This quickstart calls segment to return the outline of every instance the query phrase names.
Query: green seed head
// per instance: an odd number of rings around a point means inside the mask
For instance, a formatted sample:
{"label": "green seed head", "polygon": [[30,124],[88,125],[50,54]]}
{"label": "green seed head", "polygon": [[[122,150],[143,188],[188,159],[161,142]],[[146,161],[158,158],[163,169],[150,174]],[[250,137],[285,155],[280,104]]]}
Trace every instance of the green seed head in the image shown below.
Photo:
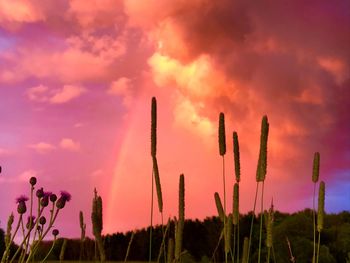
{"label": "green seed head", "polygon": [[247,262],[248,260],[248,253],[249,241],[248,237],[245,237],[244,240],[243,246],[243,250],[242,263],[249,263]]}
{"label": "green seed head", "polygon": [[151,110],[151,156],[155,157],[156,155],[157,136],[157,107],[156,98],[154,97],[152,97]]}
{"label": "green seed head", "polygon": [[266,229],[266,246],[269,248],[273,247],[272,246],[272,226],[273,220],[272,213],[270,212],[265,211],[264,214],[265,223]]}
{"label": "green seed head", "polygon": [[153,166],[153,170],[155,179],[156,187],[158,202],[158,207],[161,214],[163,210],[163,206],[162,193],[160,179],[158,166],[157,159],[155,156],[152,156]]}
{"label": "green seed head", "polygon": [[224,222],[224,218],[225,216],[221,200],[219,195],[216,191],[214,194],[214,196],[216,205],[218,213],[219,216],[222,222]]}
{"label": "green seed head", "polygon": [[224,113],[221,112],[219,116],[219,131],[218,129],[219,137],[219,151],[221,156],[225,155],[226,151],[226,146],[225,129],[225,124]]}
{"label": "green seed head", "polygon": [[6,247],[10,245],[11,236],[12,226],[12,225],[14,221],[14,217],[13,213],[11,213],[8,219],[7,224],[7,229],[5,237],[5,241]]}
{"label": "green seed head", "polygon": [[317,226],[318,232],[321,232],[323,228],[324,221],[324,217],[325,209],[324,211],[325,201],[325,185],[324,181],[321,181],[319,187],[318,204],[318,215]]}
{"label": "green seed head", "polygon": [[256,178],[257,182],[260,182],[265,180],[267,164],[267,143],[268,139],[269,125],[268,120],[266,115],[265,115],[262,120],[261,128],[260,147],[259,157],[257,169]]}
{"label": "green seed head", "polygon": [[233,142],[234,160],[235,170],[236,182],[240,182],[240,158],[239,145],[237,132],[233,132]]}
{"label": "green seed head", "polygon": [[318,182],[319,176],[320,159],[320,154],[319,152],[315,152],[314,154],[313,165],[313,169],[312,180],[314,183]]}

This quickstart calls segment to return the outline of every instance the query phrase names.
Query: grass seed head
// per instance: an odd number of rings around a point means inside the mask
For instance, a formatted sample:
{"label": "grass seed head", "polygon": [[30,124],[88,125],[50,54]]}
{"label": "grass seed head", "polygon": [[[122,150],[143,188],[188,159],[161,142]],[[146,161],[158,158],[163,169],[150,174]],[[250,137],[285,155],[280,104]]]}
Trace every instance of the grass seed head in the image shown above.
{"label": "grass seed head", "polygon": [[317,226],[318,232],[321,232],[323,228],[324,221],[325,205],[325,185],[324,181],[321,181],[319,187],[318,204],[318,215]]}
{"label": "grass seed head", "polygon": [[233,132],[233,142],[234,160],[235,172],[236,182],[240,182],[240,158],[239,145],[237,132]]}
{"label": "grass seed head", "polygon": [[312,180],[314,183],[318,182],[319,176],[320,160],[320,154],[319,152],[315,152],[314,154],[313,165],[313,169]]}
{"label": "grass seed head", "polygon": [[269,125],[267,116],[265,115],[262,120],[261,128],[260,145],[260,149],[258,163],[256,175],[256,182],[260,182],[265,180],[267,165],[267,145],[269,129]]}
{"label": "grass seed head", "polygon": [[157,196],[158,200],[158,204],[159,212],[162,213],[163,209],[163,204],[162,193],[160,179],[158,166],[157,159],[155,156],[152,156],[153,166],[154,177],[156,185]]}
{"label": "grass seed head", "polygon": [[219,195],[216,191],[214,194],[214,197],[218,213],[219,217],[220,218],[222,222],[224,222],[224,218],[225,216],[221,200]]}
{"label": "grass seed head", "polygon": [[218,131],[219,135],[219,152],[221,156],[225,155],[226,151],[226,144],[225,127],[225,122],[224,113],[221,112],[219,116],[219,127]]}
{"label": "grass seed head", "polygon": [[157,146],[156,148],[157,142],[157,105],[156,98],[154,97],[152,97],[151,108],[151,156],[155,157],[156,156],[156,152]]}
{"label": "grass seed head", "polygon": [[245,237],[244,240],[243,244],[243,248],[242,263],[249,263],[247,262],[248,260],[248,253],[249,241],[248,237]]}

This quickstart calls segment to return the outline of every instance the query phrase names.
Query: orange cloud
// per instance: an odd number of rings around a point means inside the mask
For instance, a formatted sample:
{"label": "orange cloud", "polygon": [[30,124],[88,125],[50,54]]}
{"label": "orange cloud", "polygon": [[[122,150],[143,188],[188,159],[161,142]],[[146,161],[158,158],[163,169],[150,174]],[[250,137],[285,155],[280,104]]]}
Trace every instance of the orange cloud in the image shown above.
{"label": "orange cloud", "polygon": [[30,148],[41,154],[45,154],[52,151],[56,149],[57,148],[53,145],[49,143],[44,142],[40,142],[36,144],[32,144],[28,146]]}
{"label": "orange cloud", "polygon": [[72,85],[65,85],[60,89],[50,89],[46,86],[42,85],[40,85],[28,89],[26,93],[29,99],[30,100],[38,102],[46,102],[52,104],[61,104],[66,103],[80,96],[87,91],[83,87]]}
{"label": "orange cloud", "polygon": [[130,79],[125,77],[122,77],[117,80],[112,82],[109,89],[107,91],[108,94],[113,95],[119,96],[123,97],[123,104],[128,107],[129,106],[130,106],[132,98],[131,93],[131,81]]}
{"label": "orange cloud", "polygon": [[65,103],[69,101],[82,95],[82,94],[87,91],[83,88],[79,86],[69,85],[64,85],[62,89],[55,91],[54,95],[49,99],[49,102],[53,104],[60,104]]}
{"label": "orange cloud", "polygon": [[73,151],[75,152],[80,150],[80,143],[76,142],[69,138],[64,138],[60,141],[59,145],[61,148],[66,150]]}
{"label": "orange cloud", "polygon": [[120,18],[122,10],[122,0],[94,0],[90,1],[78,0],[73,0],[69,2],[69,6],[68,15],[71,15],[75,17],[83,28],[99,27],[108,26],[113,26]]}
{"label": "orange cloud", "polygon": [[32,22],[41,21],[45,19],[45,14],[30,1],[20,0],[13,0],[9,1],[5,0],[0,0],[0,23],[9,22]]}

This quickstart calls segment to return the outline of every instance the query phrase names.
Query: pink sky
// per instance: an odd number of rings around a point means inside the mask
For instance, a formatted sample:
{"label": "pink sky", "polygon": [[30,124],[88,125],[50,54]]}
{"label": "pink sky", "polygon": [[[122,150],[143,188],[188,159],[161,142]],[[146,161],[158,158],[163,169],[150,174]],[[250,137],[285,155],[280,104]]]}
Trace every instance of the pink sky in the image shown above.
{"label": "pink sky", "polygon": [[[79,237],[79,211],[83,210],[91,236],[90,212],[94,186],[104,200],[104,234],[148,226],[152,167],[150,152],[150,117],[151,97],[156,96],[158,103],[158,160],[164,200],[164,214],[166,218],[177,214],[178,179],[181,173],[185,174],[186,198],[186,218],[202,218],[216,214],[213,192],[222,192],[221,159],[217,143],[218,114],[224,111],[226,119],[227,151],[226,160],[228,207],[232,205],[231,198],[234,179],[233,165],[232,132],[238,131],[241,153],[241,210],[246,212],[252,209],[255,186],[255,172],[259,148],[260,126],[262,116],[268,114],[270,127],[267,176],[265,186],[266,205],[273,197],[276,209],[284,211],[297,211],[311,206],[313,186],[311,180],[313,153],[319,151],[321,155],[321,179],[326,182],[326,210],[330,212],[350,210],[350,127],[349,112],[350,90],[350,14],[347,1],[293,1],[289,3],[278,1],[258,1],[253,4],[245,1],[168,0],[164,1],[114,0],[82,0],[62,1],[16,0],[12,1],[0,0],[0,163],[3,169],[0,179],[0,227],[4,228],[9,214],[16,209],[15,198],[22,194],[29,194],[28,180],[32,175],[38,178],[38,185],[55,192],[66,190],[72,194],[72,200],[62,212],[56,224],[63,236]],[[155,212],[155,222],[160,223],[160,215]]]}

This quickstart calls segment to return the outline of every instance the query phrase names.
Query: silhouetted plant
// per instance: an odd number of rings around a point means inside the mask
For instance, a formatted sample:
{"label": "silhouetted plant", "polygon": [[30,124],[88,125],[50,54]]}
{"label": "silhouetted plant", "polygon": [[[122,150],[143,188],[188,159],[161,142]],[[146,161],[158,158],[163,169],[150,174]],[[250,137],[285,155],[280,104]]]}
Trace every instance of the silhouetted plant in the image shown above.
{"label": "silhouetted plant", "polygon": [[313,255],[312,262],[314,263],[316,258],[316,221],[315,204],[316,186],[319,179],[319,175],[320,159],[320,154],[317,152],[314,153],[313,165],[312,182],[314,183],[313,196],[313,210],[312,214],[313,218]]}
{"label": "silhouetted plant", "polygon": [[322,181],[321,181],[319,186],[318,205],[318,216],[317,221],[318,239],[318,244],[316,262],[318,263],[319,261],[320,247],[321,231],[323,230],[324,222],[324,216],[325,212],[324,211],[325,193],[325,183]]}
{"label": "silhouetted plant", "polygon": [[86,231],[86,223],[84,221],[84,216],[82,211],[80,211],[79,214],[79,219],[81,232],[80,243],[80,248],[79,259],[81,262],[84,252],[84,246]]}
{"label": "silhouetted plant", "polygon": [[182,250],[183,234],[184,225],[185,211],[185,191],[184,180],[184,176],[185,175],[181,174],[179,180],[179,196],[178,221],[176,222],[175,241],[175,260],[176,262],[180,262]]}
{"label": "silhouetted plant", "polygon": [[91,214],[93,228],[93,232],[99,253],[100,259],[101,262],[105,262],[106,257],[105,256],[105,252],[102,239],[103,220],[102,213],[103,215],[102,208],[102,197],[97,194],[97,190],[95,188],[94,192],[94,196],[92,206],[92,216]]}
{"label": "silhouetted plant", "polygon": [[[65,204],[71,199],[71,195],[65,191],[61,191],[61,195],[58,201],[56,203],[57,196],[49,192],[45,192],[42,187],[36,191],[37,205],[37,213],[35,217],[33,214],[34,191],[37,180],[34,176],[29,179],[30,189],[30,198],[24,195],[22,195],[16,199],[18,216],[19,215],[17,224],[13,233],[12,233],[12,226],[14,222],[14,217],[13,212],[9,217],[7,226],[7,230],[5,238],[5,250],[2,256],[1,263],[13,262],[17,258],[17,263],[29,262],[34,256],[41,242],[52,228],[60,210],[64,208]],[[23,239],[18,247],[10,259],[10,249],[17,234],[21,225]],[[48,223],[43,214],[45,208],[48,207],[50,202],[53,203],[49,213],[50,217]],[[28,212],[26,201],[30,201],[29,214],[25,225],[23,217]],[[58,234],[58,230],[54,230],[53,233],[55,239]],[[44,262],[49,254],[48,253],[42,262]]]}

